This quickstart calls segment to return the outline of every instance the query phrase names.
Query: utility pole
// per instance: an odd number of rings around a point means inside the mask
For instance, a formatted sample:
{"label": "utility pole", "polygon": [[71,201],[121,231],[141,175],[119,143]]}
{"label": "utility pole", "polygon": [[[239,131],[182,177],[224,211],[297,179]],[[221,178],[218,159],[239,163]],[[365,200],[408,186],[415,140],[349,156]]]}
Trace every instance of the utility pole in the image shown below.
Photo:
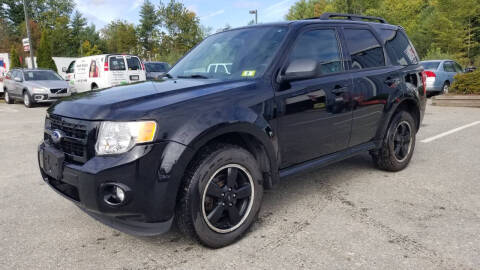
{"label": "utility pole", "polygon": [[249,13],[251,14],[255,14],[255,24],[258,24],[258,11],[256,10],[250,10]]}
{"label": "utility pole", "polygon": [[26,4],[26,0],[23,0],[24,9],[25,19],[26,25],[27,35],[29,42],[30,59],[32,64],[32,67],[34,70],[35,66],[34,53],[33,49],[33,45],[31,37],[29,23],[27,9]]}

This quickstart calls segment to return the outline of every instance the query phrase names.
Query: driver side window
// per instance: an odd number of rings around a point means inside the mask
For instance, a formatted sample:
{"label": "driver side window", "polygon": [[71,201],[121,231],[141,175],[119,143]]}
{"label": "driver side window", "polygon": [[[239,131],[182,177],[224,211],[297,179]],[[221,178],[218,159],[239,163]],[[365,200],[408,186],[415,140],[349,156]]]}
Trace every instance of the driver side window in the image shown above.
{"label": "driver side window", "polygon": [[317,66],[316,74],[321,75],[340,72],[344,71],[344,68],[340,51],[340,47],[335,30],[331,29],[323,29],[319,30],[313,30],[302,33],[297,39],[296,44],[290,55],[289,62],[307,60],[313,60],[316,62]]}

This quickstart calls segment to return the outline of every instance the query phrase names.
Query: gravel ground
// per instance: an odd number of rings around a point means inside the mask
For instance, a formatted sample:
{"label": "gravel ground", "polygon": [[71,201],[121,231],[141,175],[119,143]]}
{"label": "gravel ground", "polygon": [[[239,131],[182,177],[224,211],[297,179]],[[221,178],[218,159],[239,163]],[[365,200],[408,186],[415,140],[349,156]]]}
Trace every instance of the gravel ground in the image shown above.
{"label": "gravel ground", "polygon": [[0,191],[0,269],[203,269],[299,269],[480,269],[480,263],[480,124],[428,143],[422,143],[421,140],[469,123],[480,120],[480,109],[436,107],[428,106],[423,126],[419,132],[414,156],[409,167],[400,173],[387,173],[374,168],[367,153],[316,171],[284,179],[276,189],[266,192],[259,219],[245,237],[237,243],[219,250],[207,249],[184,237],[175,230],[159,237],[141,238],[120,233],[101,224],[87,216],[68,201],[56,194],[41,180],[36,161],[36,148],[41,139],[45,107],[26,109],[20,104],[10,105],[0,102]]}

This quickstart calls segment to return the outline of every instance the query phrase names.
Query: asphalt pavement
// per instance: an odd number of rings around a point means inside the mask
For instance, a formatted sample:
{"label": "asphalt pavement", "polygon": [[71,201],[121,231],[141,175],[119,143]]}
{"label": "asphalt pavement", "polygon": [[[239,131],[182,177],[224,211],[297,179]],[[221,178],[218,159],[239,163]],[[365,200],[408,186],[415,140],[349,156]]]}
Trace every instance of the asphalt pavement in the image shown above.
{"label": "asphalt pavement", "polygon": [[164,235],[148,238],[136,237],[120,233],[93,220],[70,202],[58,195],[42,181],[37,166],[36,149],[41,140],[46,107],[27,109],[21,104],[8,105],[0,101],[0,269],[303,269],[480,269],[480,125],[475,125],[428,142],[421,141],[445,132],[480,120],[480,109],[428,106],[423,124],[417,136],[417,144],[413,158],[408,168],[398,173],[390,173],[378,170],[374,167],[368,154],[360,155],[322,169],[284,179],[277,188],[266,192],[259,219],[243,239],[233,245],[217,250],[208,249],[184,237],[175,229]]}

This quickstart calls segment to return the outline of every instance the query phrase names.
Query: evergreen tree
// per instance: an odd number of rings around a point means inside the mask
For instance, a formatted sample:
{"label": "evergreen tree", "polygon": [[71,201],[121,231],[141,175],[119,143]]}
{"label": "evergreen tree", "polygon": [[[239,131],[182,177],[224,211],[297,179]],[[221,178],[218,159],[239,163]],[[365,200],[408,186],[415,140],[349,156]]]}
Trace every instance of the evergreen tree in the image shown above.
{"label": "evergreen tree", "polygon": [[54,61],[52,58],[52,44],[50,41],[50,36],[47,30],[43,30],[42,33],[39,46],[37,52],[37,64],[39,68],[44,68],[53,70],[57,73],[57,69]]}
{"label": "evergreen tree", "polygon": [[152,56],[151,53],[153,51],[155,43],[153,39],[156,31],[156,28],[159,22],[158,21],[157,15],[155,10],[155,6],[148,0],[146,0],[142,6],[140,12],[140,24],[137,29],[138,36],[139,40],[139,44],[142,48],[142,56],[145,58],[151,59]]}
{"label": "evergreen tree", "polygon": [[9,55],[10,61],[10,68],[21,68],[22,66],[17,51],[14,46],[12,46],[10,52],[10,57]]}

